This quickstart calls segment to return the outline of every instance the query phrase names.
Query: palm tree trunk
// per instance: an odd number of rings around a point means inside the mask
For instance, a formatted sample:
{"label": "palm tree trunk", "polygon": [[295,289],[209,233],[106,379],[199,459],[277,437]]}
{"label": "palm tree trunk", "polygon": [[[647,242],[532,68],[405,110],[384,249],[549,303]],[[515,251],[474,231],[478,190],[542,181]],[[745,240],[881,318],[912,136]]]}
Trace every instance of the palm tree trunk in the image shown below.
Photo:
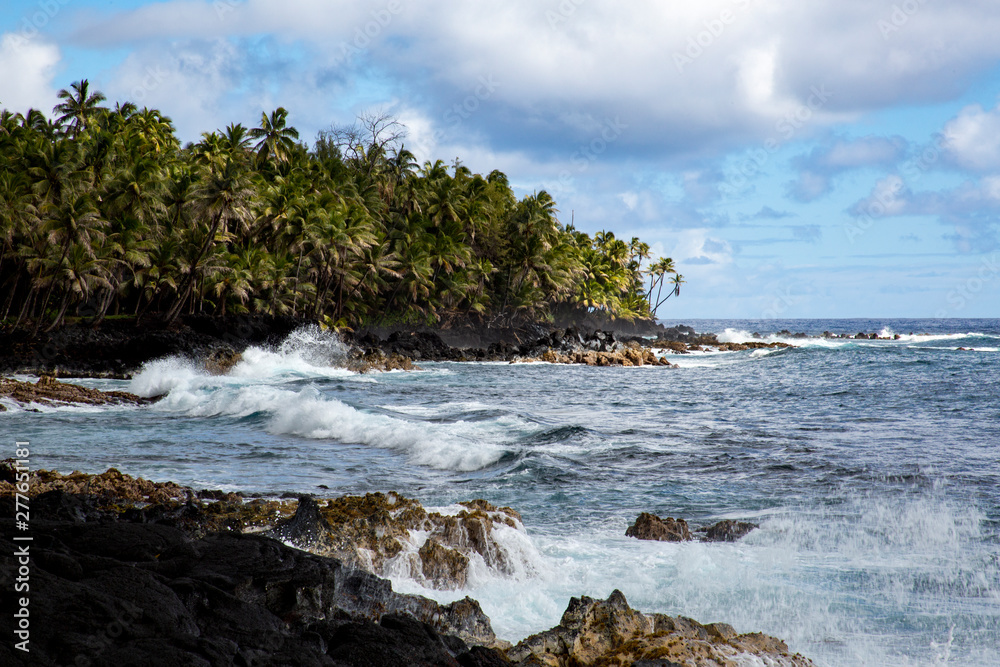
{"label": "palm tree trunk", "polygon": [[9,293],[6,303],[3,317],[0,322],[6,321],[13,303],[18,286],[20,277],[20,271],[16,271],[14,283]]}
{"label": "palm tree trunk", "polygon": [[[185,278],[184,284],[182,289],[185,293],[185,299],[190,295],[193,284],[196,268],[213,242],[221,220],[221,211],[214,218],[207,237],[204,242],[197,255],[191,264],[189,273]],[[166,320],[168,325],[173,324],[179,315],[183,305],[184,299],[180,299],[168,312]]]}
{"label": "palm tree trunk", "polygon": [[300,250],[296,270],[295,279],[293,285],[293,300],[292,315],[294,318],[297,314],[297,304],[298,288],[300,273],[300,269],[303,257],[303,248],[300,244]]}
{"label": "palm tree trunk", "polygon": [[49,327],[44,331],[50,332],[58,328],[64,316],[68,306],[69,300],[69,292],[68,290],[64,293],[59,312],[55,319]]}

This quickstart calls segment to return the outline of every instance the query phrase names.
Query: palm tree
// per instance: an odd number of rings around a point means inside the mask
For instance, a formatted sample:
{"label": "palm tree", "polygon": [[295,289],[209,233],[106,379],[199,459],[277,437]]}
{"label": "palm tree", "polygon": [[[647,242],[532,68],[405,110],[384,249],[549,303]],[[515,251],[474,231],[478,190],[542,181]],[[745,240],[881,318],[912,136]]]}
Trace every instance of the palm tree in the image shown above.
{"label": "palm tree", "polygon": [[649,268],[649,274],[652,278],[649,289],[646,296],[647,301],[651,303],[651,297],[653,289],[658,287],[657,298],[657,302],[659,302],[664,280],[666,274],[676,274],[676,270],[672,259],[668,257],[661,257],[658,261],[653,263]]}
{"label": "palm tree", "polygon": [[[56,274],[62,271],[71,247],[75,247],[94,256],[93,243],[104,238],[106,223],[88,194],[67,195],[60,204],[48,203],[42,208],[43,220],[42,228],[51,244],[60,249],[59,259],[47,265],[50,275],[47,292],[43,302],[41,312],[43,317],[56,283]],[[54,326],[60,321],[61,315],[53,325]]]}
{"label": "palm tree", "polygon": [[220,230],[225,231],[231,223],[239,227],[245,227],[251,218],[250,203],[255,193],[252,184],[251,175],[235,162],[227,159],[221,171],[211,173],[208,179],[194,195],[200,217],[209,225],[204,236],[194,235],[201,241],[197,251],[191,255],[186,274],[179,290],[179,297],[167,314],[167,322],[172,323],[176,320],[185,304],[191,297],[199,265],[216,241]]}
{"label": "palm tree", "polygon": [[656,312],[661,305],[672,296],[679,296],[681,284],[685,283],[681,274],[675,274],[674,278],[671,281],[673,288],[666,297],[659,301],[653,309],[653,316],[655,317]]}
{"label": "palm tree", "polygon": [[91,250],[82,243],[73,244],[69,253],[64,255],[59,264],[53,267],[55,275],[53,281],[60,279],[64,286],[63,296],[57,315],[47,331],[54,330],[62,324],[71,298],[80,301],[86,301],[95,287],[108,286],[105,270],[105,264]]}
{"label": "palm tree", "polygon": [[257,152],[258,163],[263,164],[270,158],[278,162],[283,162],[288,160],[299,134],[295,128],[286,126],[288,113],[284,107],[279,107],[268,116],[266,112],[262,113],[261,127],[250,129],[249,136],[253,139],[260,139],[254,148]]}
{"label": "palm tree", "polygon": [[57,125],[62,125],[68,122],[71,126],[71,138],[76,139],[81,131],[85,130],[89,121],[104,107],[98,106],[107,98],[100,92],[90,93],[88,80],[84,79],[71,85],[72,92],[65,89],[59,90],[58,97],[64,101],[53,108],[54,113],[63,114],[55,120]]}

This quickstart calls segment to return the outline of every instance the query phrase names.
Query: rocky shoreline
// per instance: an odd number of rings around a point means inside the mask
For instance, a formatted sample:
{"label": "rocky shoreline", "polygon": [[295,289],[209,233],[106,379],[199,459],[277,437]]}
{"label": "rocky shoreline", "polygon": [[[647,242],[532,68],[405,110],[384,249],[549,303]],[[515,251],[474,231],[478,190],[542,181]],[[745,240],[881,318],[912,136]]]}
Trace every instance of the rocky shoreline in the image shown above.
{"label": "rocky shoreline", "polygon": [[[409,560],[426,585],[461,589],[463,558],[480,557],[502,573],[507,555],[491,535],[496,530],[524,530],[516,511],[473,499],[452,515],[426,511],[418,502],[392,493],[325,499],[274,499],[190,488],[129,477],[113,469],[99,475],[37,471],[19,480],[12,460],[0,464],[0,517],[5,578],[16,572],[14,532],[15,492],[28,491],[31,515],[31,664],[146,665],[448,665],[452,666],[721,665],[758,664],[803,667],[813,664],[777,639],[756,633],[739,635],[725,623],[702,624],[684,617],[642,613],[631,608],[618,590],[605,600],[573,597],[558,626],[512,645],[497,638],[477,601],[467,597],[444,606],[421,596],[393,593],[390,582],[372,573],[391,560]],[[21,657],[8,642],[0,646],[0,663],[18,664]],[[422,548],[407,550],[411,533],[427,535]],[[14,599],[5,595],[2,612],[12,625]]]}
{"label": "rocky shoreline", "polygon": [[[622,325],[620,330],[591,329],[574,326],[558,328],[543,324],[530,324],[517,328],[494,329],[468,324],[447,329],[423,327],[397,328],[368,328],[338,333],[350,352],[344,365],[356,371],[409,369],[424,361],[543,362],[600,366],[672,366],[664,356],[706,350],[731,351],[789,346],[772,342],[722,343],[712,334],[700,334],[685,326],[667,328],[653,323]],[[0,329],[0,374],[34,374],[61,378],[84,377],[130,378],[146,361],[174,355],[190,358],[212,373],[224,373],[239,361],[241,353],[250,345],[277,346],[299,328],[317,325],[304,319],[238,316],[222,320],[191,315],[170,328],[152,319],[137,327],[133,321],[107,320],[98,327],[76,322],[52,333],[17,329]]]}

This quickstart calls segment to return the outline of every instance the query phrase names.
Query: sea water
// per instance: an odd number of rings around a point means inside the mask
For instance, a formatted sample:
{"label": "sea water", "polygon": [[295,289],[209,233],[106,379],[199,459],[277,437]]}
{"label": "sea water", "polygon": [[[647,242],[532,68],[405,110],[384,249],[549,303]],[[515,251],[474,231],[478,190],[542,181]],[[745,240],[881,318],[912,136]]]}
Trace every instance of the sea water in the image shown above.
{"label": "sea water", "polygon": [[[477,497],[516,508],[526,529],[499,534],[516,566],[505,576],[474,563],[466,590],[431,591],[408,579],[394,578],[394,588],[447,601],[470,595],[480,601],[501,637],[514,641],[557,624],[571,596],[603,597],[620,588],[634,608],[732,624],[740,632],[764,631],[822,665],[1000,665],[1000,320],[716,321],[687,322],[726,341],[771,340],[791,343],[791,348],[671,356],[680,367],[604,368],[544,364],[424,363],[420,371],[356,374],[340,367],[347,351],[333,334],[305,328],[274,349],[250,348],[230,374],[216,377],[177,357],[150,361],[130,381],[82,380],[88,386],[167,397],[147,407],[37,407],[38,413],[8,403],[0,427],[8,440],[30,440],[33,467],[96,473],[112,466],[133,475],[205,488],[271,493],[304,492],[327,496],[392,489],[436,508]],[[685,519],[695,527],[726,519],[749,520],[761,526],[737,543],[657,543],[626,538],[624,529],[643,511]],[[880,332],[897,340],[850,340],[821,337],[823,333]],[[782,330],[810,334],[805,338],[782,336]]]}

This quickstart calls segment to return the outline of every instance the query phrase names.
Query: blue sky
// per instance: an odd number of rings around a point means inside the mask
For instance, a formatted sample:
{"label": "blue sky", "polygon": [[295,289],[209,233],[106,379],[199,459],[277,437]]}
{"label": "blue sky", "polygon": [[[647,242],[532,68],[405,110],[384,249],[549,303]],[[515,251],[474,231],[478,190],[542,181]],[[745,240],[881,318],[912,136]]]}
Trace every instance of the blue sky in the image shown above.
{"label": "blue sky", "polygon": [[318,131],[376,109],[395,114],[408,128],[407,146],[422,159],[461,160],[474,171],[503,170],[521,195],[547,188],[559,203],[561,219],[591,233],[606,228],[623,237],[639,236],[674,261],[687,281],[680,298],[666,302],[661,317],[1000,317],[1000,12],[993,0],[838,0],[707,0],[702,2],[567,0],[333,2],[321,0],[186,0],[180,1],[8,0],[0,25],[0,104],[13,110],[52,109],[58,90],[84,77],[113,101],[131,100],[166,112],[185,142],[232,122],[256,125],[262,112],[284,105],[303,139],[311,143]]}

